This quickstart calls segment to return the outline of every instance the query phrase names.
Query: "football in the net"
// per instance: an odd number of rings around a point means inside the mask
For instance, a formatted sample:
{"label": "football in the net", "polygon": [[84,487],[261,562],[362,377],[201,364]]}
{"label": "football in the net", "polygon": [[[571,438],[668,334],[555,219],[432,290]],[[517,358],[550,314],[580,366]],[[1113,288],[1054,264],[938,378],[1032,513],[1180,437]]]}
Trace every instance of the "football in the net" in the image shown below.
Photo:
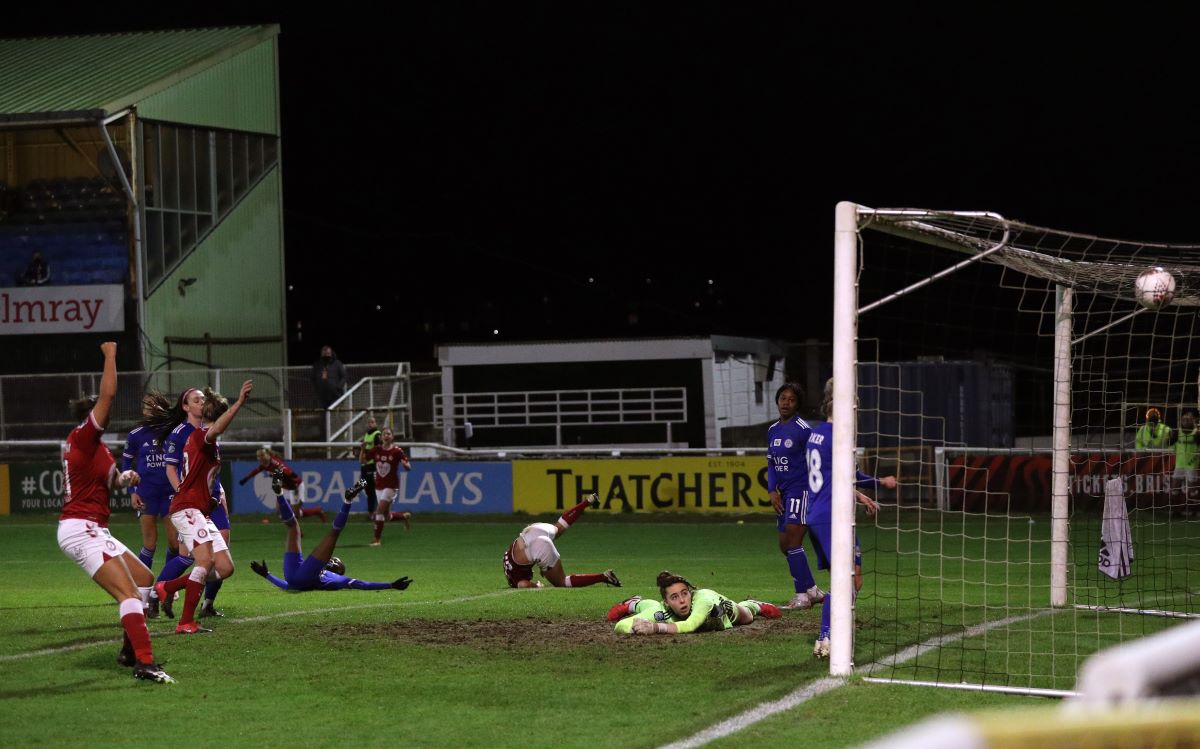
{"label": "football in the net", "polygon": [[1172,274],[1161,268],[1152,268],[1143,272],[1137,277],[1135,285],[1136,298],[1144,307],[1154,310],[1160,309],[1170,303],[1175,296],[1176,283]]}

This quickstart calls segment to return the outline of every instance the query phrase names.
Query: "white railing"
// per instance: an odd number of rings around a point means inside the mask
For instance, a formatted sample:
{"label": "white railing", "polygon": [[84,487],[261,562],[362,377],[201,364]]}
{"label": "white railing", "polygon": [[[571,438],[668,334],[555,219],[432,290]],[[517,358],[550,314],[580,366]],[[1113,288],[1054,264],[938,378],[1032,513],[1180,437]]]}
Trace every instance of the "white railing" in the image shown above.
{"label": "white railing", "polygon": [[434,427],[458,429],[469,423],[476,430],[503,428],[553,428],[555,432],[555,446],[563,446],[562,427],[626,425],[663,425],[666,430],[666,443],[672,443],[672,426],[687,423],[687,389],[682,387],[660,388],[554,390],[440,394],[434,396]]}
{"label": "white railing", "polygon": [[365,377],[359,380],[325,410],[325,433],[332,449],[334,442],[351,439],[356,427],[365,432],[365,423],[368,413],[375,413],[379,427],[390,426],[398,440],[409,440],[413,434],[411,383],[411,368],[408,362],[397,363],[394,375]]}

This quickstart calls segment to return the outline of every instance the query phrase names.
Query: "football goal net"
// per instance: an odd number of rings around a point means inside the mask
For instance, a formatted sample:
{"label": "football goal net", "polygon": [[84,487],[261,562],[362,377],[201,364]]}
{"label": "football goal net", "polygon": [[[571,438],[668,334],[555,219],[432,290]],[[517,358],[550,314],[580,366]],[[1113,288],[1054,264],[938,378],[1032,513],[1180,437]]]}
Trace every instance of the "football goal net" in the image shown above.
{"label": "football goal net", "polygon": [[[1118,241],[1028,225],[992,213],[870,208],[842,202],[837,209],[834,285],[834,453],[831,673],[861,672],[871,679],[1039,694],[1069,694],[1082,660],[1105,647],[1151,634],[1200,615],[1200,456],[1196,412],[1200,405],[1200,247]],[[854,464],[873,475],[897,475],[898,488],[877,491],[883,509],[874,520],[854,511]],[[852,559],[856,540],[861,545],[866,582],[854,601]]]}

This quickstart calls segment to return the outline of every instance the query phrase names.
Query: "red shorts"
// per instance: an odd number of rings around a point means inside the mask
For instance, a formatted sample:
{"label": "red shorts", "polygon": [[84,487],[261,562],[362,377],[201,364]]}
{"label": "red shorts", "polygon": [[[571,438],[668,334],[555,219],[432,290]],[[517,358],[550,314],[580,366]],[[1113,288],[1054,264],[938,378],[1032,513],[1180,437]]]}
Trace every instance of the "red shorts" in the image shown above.
{"label": "red shorts", "polygon": [[519,587],[519,582],[532,580],[533,565],[523,565],[516,563],[513,557],[512,552],[517,542],[515,539],[503,556],[504,573],[511,588],[515,588]]}

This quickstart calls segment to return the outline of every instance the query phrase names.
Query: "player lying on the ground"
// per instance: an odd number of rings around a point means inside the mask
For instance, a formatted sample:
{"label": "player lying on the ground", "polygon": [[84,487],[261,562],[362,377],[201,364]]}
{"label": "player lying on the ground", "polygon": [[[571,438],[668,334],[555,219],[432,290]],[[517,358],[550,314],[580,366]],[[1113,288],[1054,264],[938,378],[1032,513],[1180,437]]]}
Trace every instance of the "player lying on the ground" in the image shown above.
{"label": "player lying on the ground", "polygon": [[283,558],[284,578],[280,579],[269,573],[265,560],[251,562],[251,569],[281,589],[291,592],[302,592],[314,590],[340,590],[348,588],[363,590],[406,589],[412,581],[406,575],[390,583],[361,581],[344,575],[346,569],[343,562],[333,554],[339,536],[346,523],[354,499],[365,486],[365,481],[361,479],[345,492],[343,506],[335,518],[331,529],[306,559],[302,553],[299,528],[291,504],[282,497],[282,472],[276,470],[272,483],[280,518],[288,530]]}
{"label": "player lying on the ground", "polygon": [[503,555],[504,572],[510,588],[529,588],[542,587],[540,582],[532,581],[532,570],[534,565],[538,566],[543,577],[556,587],[584,587],[602,582],[620,588],[621,583],[612,569],[596,573],[566,575],[557,549],[554,542],[557,537],[561,537],[588,507],[599,507],[598,495],[593,493],[563,514],[554,525],[546,523],[535,523],[525,527]]}
{"label": "player lying on the ground", "polygon": [[668,634],[718,631],[752,623],[756,616],[774,619],[781,618],[781,609],[770,603],[749,599],[737,603],[711,589],[697,589],[685,578],[663,570],[656,579],[663,602],[636,596],[613,606],[608,612],[607,619],[616,622],[615,631],[622,634]]}

